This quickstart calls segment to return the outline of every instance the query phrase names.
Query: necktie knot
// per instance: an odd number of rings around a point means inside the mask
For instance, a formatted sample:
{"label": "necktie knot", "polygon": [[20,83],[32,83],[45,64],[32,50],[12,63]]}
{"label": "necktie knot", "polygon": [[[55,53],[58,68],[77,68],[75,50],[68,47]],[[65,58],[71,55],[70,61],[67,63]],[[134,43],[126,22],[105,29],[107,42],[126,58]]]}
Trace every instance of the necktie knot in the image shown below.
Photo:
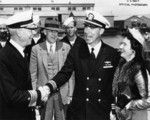
{"label": "necktie knot", "polygon": [[91,48],[91,54],[93,52],[94,54],[94,48]]}

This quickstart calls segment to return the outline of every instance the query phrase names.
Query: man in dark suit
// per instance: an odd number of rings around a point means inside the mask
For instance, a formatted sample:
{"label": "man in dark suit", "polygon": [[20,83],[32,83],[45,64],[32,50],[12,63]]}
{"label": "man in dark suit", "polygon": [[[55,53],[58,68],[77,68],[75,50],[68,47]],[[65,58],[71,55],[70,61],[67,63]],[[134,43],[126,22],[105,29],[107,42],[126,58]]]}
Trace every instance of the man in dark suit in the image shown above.
{"label": "man in dark suit", "polygon": [[8,19],[6,24],[8,25],[11,36],[10,40],[2,50],[1,48],[0,55],[0,120],[35,120],[35,111],[34,109],[36,105],[38,105],[37,106],[41,104],[41,100],[45,101],[49,98],[47,98],[48,93],[44,92],[40,89],[41,90],[32,90],[30,72],[29,74],[29,69],[24,52],[25,46],[31,44],[31,40],[33,36],[32,31],[35,27],[32,19],[33,15],[32,11],[27,11],[16,14]]}
{"label": "man in dark suit", "polygon": [[67,111],[67,120],[110,120],[110,116],[111,104],[113,102],[112,93],[112,82],[115,69],[118,63],[119,57],[117,50],[113,48],[102,42],[101,37],[105,30],[105,28],[109,28],[110,24],[107,20],[107,19],[102,16],[98,13],[94,11],[86,11],[86,16],[84,32],[85,38],[85,42],[84,42],[73,47],[72,48],[69,53],[66,60],[64,65],[62,68],[50,82],[46,84],[47,85],[42,88],[46,91],[50,91],[52,93],[69,79],[73,71],[75,71],[75,87],[72,101]]}
{"label": "man in dark suit", "polygon": [[[80,43],[84,42],[84,39],[79,36],[76,34],[77,30],[76,24],[77,26],[77,24],[74,18],[72,17],[67,18],[64,22],[63,25],[65,27],[66,33],[67,35],[60,41],[63,42],[64,42],[70,45],[71,48],[76,45],[80,44]],[[69,91],[69,95],[67,99],[68,100],[68,104],[64,105],[64,108],[67,110],[69,104],[71,103],[72,99],[72,95],[73,95],[75,80],[72,79],[72,82],[74,82],[74,84],[72,84],[71,88],[69,88],[73,90]],[[72,77],[74,78],[74,73],[73,71]]]}
{"label": "man in dark suit", "polygon": [[81,37],[77,36],[76,31],[77,31],[76,22],[73,17],[70,17],[68,18],[64,21],[63,26],[65,27],[66,33],[67,35],[60,41],[63,42],[64,42],[70,45],[71,47],[78,44],[82,43],[84,41]]}
{"label": "man in dark suit", "polygon": [[26,46],[26,52],[28,60],[29,63],[30,60],[32,47],[35,45],[45,41],[46,38],[40,27],[41,25],[40,17],[38,15],[34,15],[33,20],[34,24],[37,26],[36,30],[35,28],[33,32],[34,36],[33,37],[30,45]]}

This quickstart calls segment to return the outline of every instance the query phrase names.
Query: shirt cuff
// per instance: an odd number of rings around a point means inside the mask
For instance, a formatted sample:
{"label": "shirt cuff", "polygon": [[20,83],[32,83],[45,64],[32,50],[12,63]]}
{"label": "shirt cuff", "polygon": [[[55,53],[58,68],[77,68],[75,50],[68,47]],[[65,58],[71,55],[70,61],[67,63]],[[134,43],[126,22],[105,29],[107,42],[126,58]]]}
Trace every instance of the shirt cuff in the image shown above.
{"label": "shirt cuff", "polygon": [[28,92],[30,93],[31,97],[29,105],[29,107],[35,107],[36,106],[37,96],[38,98],[37,93],[35,90],[29,90]]}
{"label": "shirt cuff", "polygon": [[129,109],[131,104],[131,100],[125,107],[127,109]]}

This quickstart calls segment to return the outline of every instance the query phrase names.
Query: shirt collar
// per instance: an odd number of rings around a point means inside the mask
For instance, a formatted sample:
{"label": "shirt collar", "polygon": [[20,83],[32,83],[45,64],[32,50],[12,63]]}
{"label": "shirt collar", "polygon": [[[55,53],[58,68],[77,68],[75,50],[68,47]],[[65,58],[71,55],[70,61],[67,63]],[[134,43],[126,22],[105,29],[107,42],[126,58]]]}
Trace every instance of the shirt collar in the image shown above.
{"label": "shirt collar", "polygon": [[52,45],[52,49],[54,53],[55,52],[56,46],[56,42],[52,44],[51,44],[47,41],[46,42],[47,50],[49,51],[50,50],[50,46]]}
{"label": "shirt collar", "polygon": [[40,33],[38,36],[34,37],[33,38],[33,39],[36,44],[41,37]]}
{"label": "shirt collar", "polygon": [[23,57],[25,56],[23,50],[24,52],[24,48],[14,41],[15,40],[10,39],[10,43],[20,52]]}
{"label": "shirt collar", "polygon": [[76,35],[74,39],[75,40],[69,41],[72,46],[73,46],[77,37]]}
{"label": "shirt collar", "polygon": [[94,48],[94,51],[93,51],[95,55],[95,57],[97,57],[101,47],[102,43],[101,40],[98,44],[93,47],[92,47],[88,44],[89,51],[91,54],[91,49]]}
{"label": "shirt collar", "polygon": [[3,42],[2,40],[0,43],[2,47],[4,47],[6,43],[6,41]]}

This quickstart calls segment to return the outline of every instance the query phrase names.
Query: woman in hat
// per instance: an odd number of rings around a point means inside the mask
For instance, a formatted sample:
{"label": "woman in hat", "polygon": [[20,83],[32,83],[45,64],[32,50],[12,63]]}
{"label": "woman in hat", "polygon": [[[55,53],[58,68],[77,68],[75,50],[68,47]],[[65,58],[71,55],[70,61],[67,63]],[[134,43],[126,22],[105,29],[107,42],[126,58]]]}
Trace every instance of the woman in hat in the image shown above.
{"label": "woman in hat", "polygon": [[119,50],[120,50],[121,55],[122,59],[120,59],[118,66],[114,75],[113,86],[113,95],[115,96],[115,100],[117,107],[116,106],[117,118],[120,120],[148,120],[147,110],[150,106],[150,97],[149,99],[150,91],[150,78],[149,73],[150,71],[148,61],[144,59],[143,54],[144,43],[144,39],[138,29],[133,28],[131,29],[129,28],[127,32],[123,34],[124,37],[123,42],[121,42]]}

